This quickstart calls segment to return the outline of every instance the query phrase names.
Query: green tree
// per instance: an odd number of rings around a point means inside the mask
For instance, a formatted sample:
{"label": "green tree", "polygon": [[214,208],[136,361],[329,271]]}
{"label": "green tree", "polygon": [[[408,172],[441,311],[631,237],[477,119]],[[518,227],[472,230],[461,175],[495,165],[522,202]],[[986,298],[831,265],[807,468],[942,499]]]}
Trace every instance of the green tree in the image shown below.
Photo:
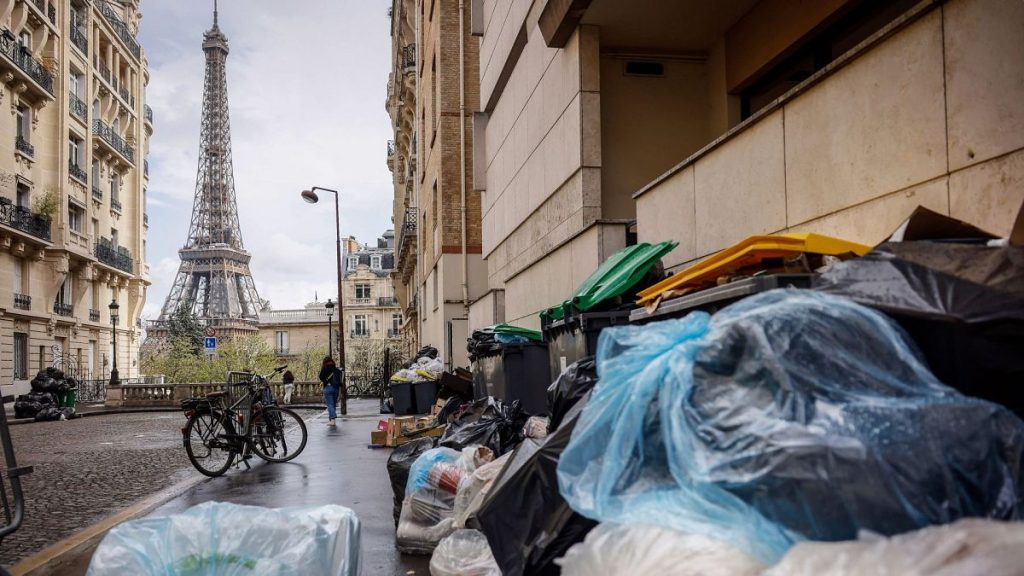
{"label": "green tree", "polygon": [[192,310],[192,303],[187,301],[181,303],[170,316],[167,323],[169,338],[173,344],[180,341],[187,343],[192,350],[194,355],[201,355],[204,339],[204,327],[202,322]]}

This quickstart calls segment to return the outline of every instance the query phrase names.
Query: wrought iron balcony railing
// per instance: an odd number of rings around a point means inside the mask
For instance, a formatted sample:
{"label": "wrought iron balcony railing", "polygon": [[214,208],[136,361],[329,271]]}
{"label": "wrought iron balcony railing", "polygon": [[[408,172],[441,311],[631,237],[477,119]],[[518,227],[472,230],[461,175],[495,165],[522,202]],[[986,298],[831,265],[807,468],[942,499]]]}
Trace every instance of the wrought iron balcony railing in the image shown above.
{"label": "wrought iron balcony railing", "polygon": [[382,307],[391,307],[400,305],[396,297],[379,297],[377,306]]}
{"label": "wrought iron balcony railing", "polygon": [[362,331],[352,331],[349,336],[353,339],[366,339],[370,336],[368,332]]}
{"label": "wrought iron balcony railing", "polygon": [[51,241],[50,220],[48,215],[35,213],[27,208],[15,205],[5,198],[0,198],[0,223],[21,231],[45,241]]}
{"label": "wrought iron balcony railing", "polygon": [[111,197],[111,209],[120,212],[122,211],[122,205],[118,198]]}
{"label": "wrought iron balcony railing", "polygon": [[153,123],[153,112],[152,108],[147,104],[144,109],[144,117],[145,121],[152,125]]}
{"label": "wrought iron balcony railing", "polygon": [[98,136],[117,152],[127,159],[130,163],[134,164],[134,149],[127,144],[114,130],[100,119],[94,119],[93,124],[93,134]]}
{"label": "wrought iron balcony railing", "polygon": [[68,317],[73,317],[73,305],[69,303],[59,302],[61,301],[55,301],[53,307],[53,312],[59,316]]}
{"label": "wrought iron balcony railing", "polygon": [[277,355],[281,356],[285,356],[289,355],[289,348],[287,347],[275,347],[274,352]]}
{"label": "wrought iron balcony railing", "polygon": [[102,190],[94,183],[92,187],[92,196],[94,200],[102,202],[103,197]]}
{"label": "wrought iron balcony railing", "polygon": [[88,107],[84,101],[76,94],[72,92],[69,92],[69,107],[72,114],[84,121],[87,121],[88,113]]}
{"label": "wrought iron balcony railing", "polygon": [[71,26],[69,35],[72,42],[83,54],[88,54],[88,39],[84,32],[77,27]]}
{"label": "wrought iron balcony railing", "polygon": [[131,53],[137,58],[141,58],[141,48],[130,32],[127,26],[117,14],[113,6],[106,0],[96,0],[95,3],[99,11],[108,22]]}
{"label": "wrought iron balcony railing", "polygon": [[416,43],[411,43],[413,44],[406,45],[403,49],[402,57],[403,71],[407,73],[415,71],[416,65]]}
{"label": "wrought iron balcony railing", "polygon": [[146,227],[147,225],[148,227],[149,223],[148,213],[144,213],[143,218],[143,222]]}
{"label": "wrought iron balcony railing", "polygon": [[28,295],[18,293],[14,293],[13,298],[13,302],[14,308],[22,310],[31,310],[31,302],[32,298]]}
{"label": "wrought iron balcony railing", "polygon": [[394,156],[395,154],[395,141],[393,140],[388,140],[387,143],[387,156],[390,158]]}
{"label": "wrought iron balcony railing", "polygon": [[131,103],[133,99],[130,94],[128,90],[123,85],[118,87],[118,92],[124,101]]}
{"label": "wrought iron balcony railing", "polygon": [[26,155],[30,157],[34,157],[34,147],[25,139],[20,135],[16,137],[16,149]]}
{"label": "wrought iron balcony railing", "polygon": [[95,246],[95,254],[98,260],[103,263],[128,273],[132,273],[133,269],[133,262],[130,251],[123,247],[114,245],[110,239],[101,237]]}
{"label": "wrought iron balcony railing", "polygon": [[149,166],[148,159],[147,159],[145,160],[144,161],[144,176],[147,177],[149,176]]}
{"label": "wrought iron balcony railing", "polygon": [[100,322],[100,311],[95,309],[89,309],[89,321],[94,322]]}
{"label": "wrought iron balcony railing", "polygon": [[104,60],[94,56],[94,65],[100,73],[101,77],[107,81],[107,82],[112,84],[112,76],[111,72],[109,68]]}
{"label": "wrought iron balcony railing", "polygon": [[53,94],[53,78],[49,71],[33,58],[29,50],[21,45],[9,30],[4,30],[0,37],[0,52],[10,60],[48,93]]}
{"label": "wrought iron balcony railing", "polygon": [[78,166],[73,160],[69,162],[69,175],[83,183],[87,183],[87,172]]}

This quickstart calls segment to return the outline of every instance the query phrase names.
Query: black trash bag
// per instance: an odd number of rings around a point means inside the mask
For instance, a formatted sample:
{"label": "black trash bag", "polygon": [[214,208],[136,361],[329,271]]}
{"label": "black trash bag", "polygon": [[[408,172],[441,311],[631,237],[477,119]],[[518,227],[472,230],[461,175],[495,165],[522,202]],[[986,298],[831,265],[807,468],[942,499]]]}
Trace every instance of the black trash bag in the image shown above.
{"label": "black trash bag", "polygon": [[30,401],[37,402],[44,406],[56,405],[58,402],[56,394],[48,392],[32,392],[25,396],[25,399]]}
{"label": "black trash bag", "polygon": [[435,447],[435,438],[418,438],[396,448],[388,458],[387,469],[389,475],[394,496],[394,504],[393,513],[396,528],[398,525],[410,468],[415,460],[423,453]]}
{"label": "black trash bag", "polygon": [[410,360],[405,363],[405,367],[413,369],[418,366],[418,360],[423,357],[426,357],[430,359],[436,359],[440,352],[435,348],[431,346],[425,346],[416,352]]}
{"label": "black trash bag", "polygon": [[74,407],[64,407],[59,410],[66,420],[70,420],[78,417],[78,416]]}
{"label": "black trash bag", "polygon": [[16,418],[33,418],[43,409],[43,405],[39,402],[32,400],[26,396],[19,396],[14,405],[15,415]]}
{"label": "black trash bag", "polygon": [[389,395],[381,401],[380,414],[394,414],[393,402],[393,398]]}
{"label": "black trash bag", "polygon": [[519,446],[490,490],[487,499],[471,521],[487,536],[498,565],[505,576],[536,575],[559,575],[560,569],[553,561],[563,556],[569,547],[583,540],[586,535],[597,523],[574,512],[560,495],[557,480],[557,463],[569,440],[589,395],[585,394],[565,415],[562,425],[553,433],[544,439],[528,439]]}
{"label": "black trash bag", "polygon": [[453,396],[448,399],[444,406],[440,409],[436,415],[437,423],[447,423],[450,417],[456,414],[466,403],[461,397]]}
{"label": "black trash bag", "polygon": [[47,377],[57,380],[62,380],[66,377],[63,371],[54,367],[49,367],[45,370]]}
{"label": "black trash bag", "polygon": [[593,388],[597,381],[596,364],[594,356],[587,356],[568,366],[548,389],[548,409],[549,415],[548,430],[549,434],[556,431],[570,409]]}
{"label": "black trash bag", "polygon": [[472,373],[462,368],[457,368],[454,373],[446,372],[442,374],[439,383],[441,387],[439,393],[439,397],[444,398],[450,398],[454,396],[458,396],[467,401],[473,400],[472,377]]}
{"label": "black trash bag", "polygon": [[43,393],[60,393],[60,381],[44,376],[41,378],[37,377],[30,382],[32,392]]}
{"label": "black trash bag", "polygon": [[472,333],[471,337],[467,339],[467,350],[471,360],[491,352],[500,346],[496,340],[496,336],[493,332],[477,330]]}
{"label": "black trash bag", "polygon": [[896,320],[916,343],[936,377],[965,394],[999,403],[1024,416],[1024,395],[1020,392],[1024,381],[1024,339],[1024,247],[993,247],[966,243],[910,241],[884,243],[865,256],[830,266],[815,282],[815,290],[844,297],[881,311]]}
{"label": "black trash bag", "polygon": [[62,413],[59,409],[54,406],[46,406],[35,415],[35,422],[48,421],[53,421],[60,420]]}
{"label": "black trash bag", "polygon": [[450,423],[441,437],[438,445],[460,451],[467,446],[479,445],[490,448],[497,458],[513,449],[525,438],[522,429],[528,417],[521,409],[518,400],[508,404],[488,396],[474,402]]}

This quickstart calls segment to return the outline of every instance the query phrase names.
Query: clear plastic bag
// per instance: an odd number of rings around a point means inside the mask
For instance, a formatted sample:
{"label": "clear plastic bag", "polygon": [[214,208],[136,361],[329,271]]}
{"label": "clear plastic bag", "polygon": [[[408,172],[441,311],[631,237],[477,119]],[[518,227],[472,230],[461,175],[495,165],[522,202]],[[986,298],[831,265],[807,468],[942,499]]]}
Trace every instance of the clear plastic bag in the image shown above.
{"label": "clear plastic bag", "polygon": [[463,480],[458,489],[454,505],[454,518],[457,527],[464,528],[469,517],[477,512],[486,498],[497,477],[501,472],[513,452],[510,452],[478,468],[470,475]]}
{"label": "clear plastic bag", "polygon": [[524,437],[538,439],[546,437],[548,434],[548,418],[540,416],[532,416],[526,420],[523,430]]}
{"label": "clear plastic bag", "polygon": [[268,576],[288,573],[309,576],[356,576],[359,571],[360,522],[352,510],[338,505],[274,509],[213,502],[209,502],[193,507],[181,514],[126,522],[112,529],[103,539],[93,556],[88,571],[88,576],[163,576],[167,574],[198,576]]}
{"label": "clear plastic bag", "polygon": [[502,576],[495,561],[486,538],[483,534],[475,530],[459,529],[440,541],[433,553],[429,564],[431,576]]}
{"label": "clear plastic bag", "polygon": [[964,519],[949,525],[927,528],[889,538],[869,537],[856,541],[830,543],[814,542],[799,543],[788,552],[779,563],[766,572],[764,576],[874,576],[884,574],[907,576],[1019,576],[1024,568],[1024,524],[997,522],[988,520]]}
{"label": "clear plastic bag", "polygon": [[747,298],[711,316],[695,312],[682,319],[602,331],[598,353],[599,382],[557,466],[560,491],[572,507],[585,516],[605,522],[655,524],[732,543],[770,565],[794,543],[806,539],[835,541],[853,539],[861,528],[888,535],[974,516],[1016,520],[1022,515],[1021,463],[1024,458],[1024,423],[1003,407],[961,395],[933,377],[902,330],[882,314],[839,297],[802,290],[776,290]]}
{"label": "clear plastic bag", "polygon": [[640,574],[662,576],[759,576],[764,568],[761,564],[741,551],[724,543],[701,536],[653,526],[602,524],[590,531],[583,542],[571,546],[563,558],[555,561],[562,567],[562,576],[631,576]]}

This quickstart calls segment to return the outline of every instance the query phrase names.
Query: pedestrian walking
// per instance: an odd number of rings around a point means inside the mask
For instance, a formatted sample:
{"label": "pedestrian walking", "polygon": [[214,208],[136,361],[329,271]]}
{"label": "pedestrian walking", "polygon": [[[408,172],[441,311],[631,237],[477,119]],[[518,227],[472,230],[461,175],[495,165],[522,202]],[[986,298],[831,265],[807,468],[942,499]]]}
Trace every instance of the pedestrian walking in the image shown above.
{"label": "pedestrian walking", "polygon": [[295,387],[294,381],[295,379],[293,373],[290,371],[285,371],[283,375],[284,393],[284,404],[290,404]]}
{"label": "pedestrian walking", "polygon": [[337,367],[333,359],[329,356],[324,358],[321,370],[319,374],[319,380],[324,384],[324,398],[329,418],[328,425],[335,426],[336,412],[336,405],[338,401],[343,380],[343,371]]}

